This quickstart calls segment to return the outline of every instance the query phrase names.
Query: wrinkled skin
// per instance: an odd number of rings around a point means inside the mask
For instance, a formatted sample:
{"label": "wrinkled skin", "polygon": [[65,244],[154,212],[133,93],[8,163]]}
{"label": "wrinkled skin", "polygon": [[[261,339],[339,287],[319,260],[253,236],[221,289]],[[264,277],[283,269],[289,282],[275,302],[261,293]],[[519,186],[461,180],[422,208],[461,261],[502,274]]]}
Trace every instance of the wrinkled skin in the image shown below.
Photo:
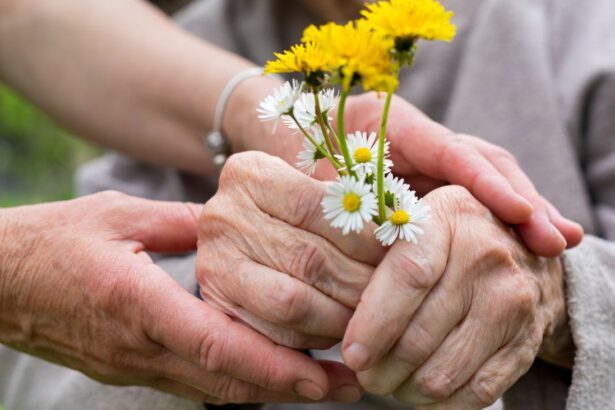
{"label": "wrinkled skin", "polygon": [[133,198],[115,192],[107,192],[71,201],[9,209],[0,211],[0,325],[0,342],[25,352],[82,372],[103,383],[119,385],[143,385],[198,401],[212,403],[274,401],[310,401],[314,399],[357,400],[359,393],[354,375],[341,364],[317,363],[301,353],[276,345],[261,335],[231,320],[185,291],[172,277],[155,265],[145,251],[162,252],[189,251],[197,246],[197,221],[202,207],[191,204],[157,202]]}
{"label": "wrinkled skin", "polygon": [[[537,255],[548,257],[559,256],[566,247],[574,247],[582,240],[583,230],[581,226],[565,218],[543,197],[539,194],[514,157],[505,149],[473,136],[458,134],[435,122],[403,99],[395,96],[392,102],[387,131],[395,174],[405,178],[415,190],[422,194],[449,183],[464,186],[497,217],[506,223],[518,225],[517,230],[525,244]],[[346,119],[350,130],[378,131],[384,100],[372,92],[348,99]],[[530,215],[525,212],[522,200],[528,201],[533,210]]]}
{"label": "wrinkled skin", "polygon": [[341,231],[329,227],[329,223],[323,219],[320,203],[325,189],[325,183],[317,181],[293,169],[281,160],[261,153],[254,152],[233,155],[222,172],[218,193],[204,206],[199,227],[199,247],[197,263],[197,274],[203,297],[207,302],[256,328],[277,343],[297,348],[327,348],[341,340],[347,323],[384,251],[367,228],[361,235],[342,236]]}
{"label": "wrinkled skin", "polygon": [[[418,246],[399,241],[386,253],[373,239],[371,225],[359,235],[343,236],[323,219],[320,203],[327,186],[294,170],[280,160],[260,153],[244,153],[233,157],[223,172],[218,193],[205,207],[201,218],[197,274],[204,299],[233,317],[252,326],[278,343],[298,348],[327,348],[344,337],[344,359],[354,369],[359,371],[359,380],[368,391],[383,394],[395,392],[400,399],[420,404],[440,403],[467,408],[481,407],[494,400],[526,371],[534,359],[541,344],[567,327],[560,260],[535,257],[523,246],[514,232],[499,221],[465,189],[454,186],[439,188],[424,197],[434,209],[434,217],[423,225],[426,231]],[[367,360],[349,346],[360,342],[369,355]]]}
{"label": "wrinkled skin", "polygon": [[425,224],[425,233],[418,245],[396,242],[376,270],[347,329],[342,347],[345,362],[358,372],[359,381],[368,391],[379,394],[393,394],[401,400],[431,408],[475,409],[490,405],[508,389],[532,364],[542,343],[567,332],[567,326],[562,269],[559,259],[537,258],[523,246],[512,229],[504,225],[464,189],[459,187],[444,187],[431,192],[424,198],[433,208],[433,218]]}
{"label": "wrinkled skin", "polygon": [[[538,193],[513,156],[504,149],[473,136],[458,134],[437,123],[402,98],[395,96],[392,101],[386,136],[390,142],[391,157],[395,164],[394,172],[411,183],[413,189],[423,194],[446,184],[454,184],[463,186],[505,223],[516,225],[517,230],[526,245],[537,255],[549,257],[559,256],[566,248],[576,246],[583,238],[583,230],[581,226],[565,218],[544,198]],[[301,136],[280,124],[273,136],[271,123],[254,124],[254,106],[235,108],[231,98],[230,107],[243,114],[238,117],[249,119],[241,132],[242,138],[234,147],[236,152],[258,150],[280,157],[291,164],[295,164],[297,152],[301,149]],[[345,127],[348,132],[360,131],[375,132],[379,130],[384,100],[374,92],[348,97],[345,113]],[[321,160],[313,177],[320,180],[333,180],[337,174],[326,160]],[[336,113],[331,113],[331,118],[336,119]]]}

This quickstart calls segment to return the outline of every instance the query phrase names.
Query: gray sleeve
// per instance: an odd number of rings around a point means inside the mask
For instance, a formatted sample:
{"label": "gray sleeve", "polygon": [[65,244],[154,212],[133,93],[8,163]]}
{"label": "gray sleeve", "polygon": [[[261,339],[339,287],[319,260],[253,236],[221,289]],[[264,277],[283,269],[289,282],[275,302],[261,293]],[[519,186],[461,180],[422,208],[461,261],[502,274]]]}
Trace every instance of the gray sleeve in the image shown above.
{"label": "gray sleeve", "polygon": [[566,407],[571,410],[594,408],[612,408],[615,402],[615,241],[615,173],[615,68],[597,72],[585,89],[584,106],[580,123],[582,138],[581,153],[588,187],[592,197],[595,221],[598,228],[597,236],[587,235],[579,247],[566,252],[564,258],[570,324],[576,349],[572,380]]}
{"label": "gray sleeve", "polygon": [[615,402],[615,243],[588,235],[580,246],[567,252],[563,258],[566,276],[568,310],[576,351],[571,385],[568,396],[567,409],[572,410],[594,408],[610,408]]}

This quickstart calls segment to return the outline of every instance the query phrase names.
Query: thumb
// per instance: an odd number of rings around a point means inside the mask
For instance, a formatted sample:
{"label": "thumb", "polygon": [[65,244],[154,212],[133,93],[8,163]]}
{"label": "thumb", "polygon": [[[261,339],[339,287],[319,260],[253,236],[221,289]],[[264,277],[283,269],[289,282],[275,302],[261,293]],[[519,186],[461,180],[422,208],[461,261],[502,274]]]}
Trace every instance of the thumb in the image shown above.
{"label": "thumb", "polygon": [[154,265],[149,265],[157,279],[149,282],[148,299],[156,302],[148,304],[144,320],[148,335],[152,339],[207,373],[227,375],[273,392],[294,393],[312,400],[318,400],[324,398],[330,387],[326,371],[314,361],[302,353],[285,347],[276,345],[260,334],[234,321],[188,293]]}
{"label": "thumb", "polygon": [[143,245],[145,249],[154,252],[182,252],[196,249],[198,234],[198,222],[203,206],[191,203],[155,201],[137,198],[131,198],[124,208],[121,231],[126,233],[125,239],[137,241]]}

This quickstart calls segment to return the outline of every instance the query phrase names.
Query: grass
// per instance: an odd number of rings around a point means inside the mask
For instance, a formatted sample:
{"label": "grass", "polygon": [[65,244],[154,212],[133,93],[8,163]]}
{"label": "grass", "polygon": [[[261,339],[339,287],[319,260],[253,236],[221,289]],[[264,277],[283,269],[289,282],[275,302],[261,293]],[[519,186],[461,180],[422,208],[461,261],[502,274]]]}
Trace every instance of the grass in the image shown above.
{"label": "grass", "polygon": [[0,84],[0,207],[5,207],[72,198],[74,194],[73,175],[76,167],[99,153],[99,151],[86,143],[75,138],[56,124],[14,92]]}

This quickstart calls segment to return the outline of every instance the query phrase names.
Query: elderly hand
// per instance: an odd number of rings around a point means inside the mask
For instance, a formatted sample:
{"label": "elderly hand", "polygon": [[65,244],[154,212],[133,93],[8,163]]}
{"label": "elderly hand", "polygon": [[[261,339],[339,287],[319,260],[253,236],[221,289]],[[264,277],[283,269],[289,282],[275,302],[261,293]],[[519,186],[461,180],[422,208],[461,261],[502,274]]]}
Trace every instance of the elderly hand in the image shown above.
{"label": "elderly hand", "polygon": [[[432,120],[402,98],[396,97],[392,103],[388,125],[391,156],[395,165],[394,172],[408,181],[413,188],[423,194],[439,186],[449,183],[464,186],[481,202],[503,221],[512,224],[519,224],[518,231],[526,245],[536,254],[548,257],[558,256],[567,247],[576,246],[582,239],[583,229],[577,224],[565,218],[544,198],[540,195],[514,158],[508,151],[475,137],[456,134]],[[348,99],[346,111],[346,125],[349,130],[378,131],[384,99],[379,99],[373,92]],[[530,216],[529,202],[533,209]]]}
{"label": "elderly hand", "polygon": [[375,239],[371,229],[366,229],[360,234],[343,236],[340,230],[331,228],[323,216],[320,203],[327,185],[308,177],[277,158],[256,152],[232,155],[222,172],[219,191],[205,206],[200,223],[197,270],[203,298],[217,308],[250,325],[280,344],[302,349],[330,347],[342,338],[349,319],[377,264],[385,251]]}
{"label": "elderly hand", "polygon": [[189,204],[156,202],[133,198],[116,193],[103,193],[72,201],[10,209],[0,210],[0,341],[14,348],[80,371],[103,383],[123,385],[143,385],[196,400],[215,403],[314,400],[325,398],[330,386],[357,384],[354,375],[344,367],[326,363],[320,365],[301,353],[274,344],[263,336],[231,320],[184,290],[167,274],[154,264],[145,251],[161,252],[186,251],[195,248],[197,240],[197,220],[201,207]]}
{"label": "elderly hand", "polygon": [[377,268],[349,324],[342,346],[344,361],[358,372],[359,381],[366,390],[378,394],[394,393],[399,399],[432,408],[471,409],[484,407],[494,402],[530,367],[546,334],[548,339],[567,327],[563,289],[562,269],[558,259],[545,259],[536,257],[520,244],[513,231],[500,222],[465,189],[458,187],[446,187],[435,190],[424,198],[433,207],[433,218],[423,225],[425,232],[419,243],[396,242]]}

